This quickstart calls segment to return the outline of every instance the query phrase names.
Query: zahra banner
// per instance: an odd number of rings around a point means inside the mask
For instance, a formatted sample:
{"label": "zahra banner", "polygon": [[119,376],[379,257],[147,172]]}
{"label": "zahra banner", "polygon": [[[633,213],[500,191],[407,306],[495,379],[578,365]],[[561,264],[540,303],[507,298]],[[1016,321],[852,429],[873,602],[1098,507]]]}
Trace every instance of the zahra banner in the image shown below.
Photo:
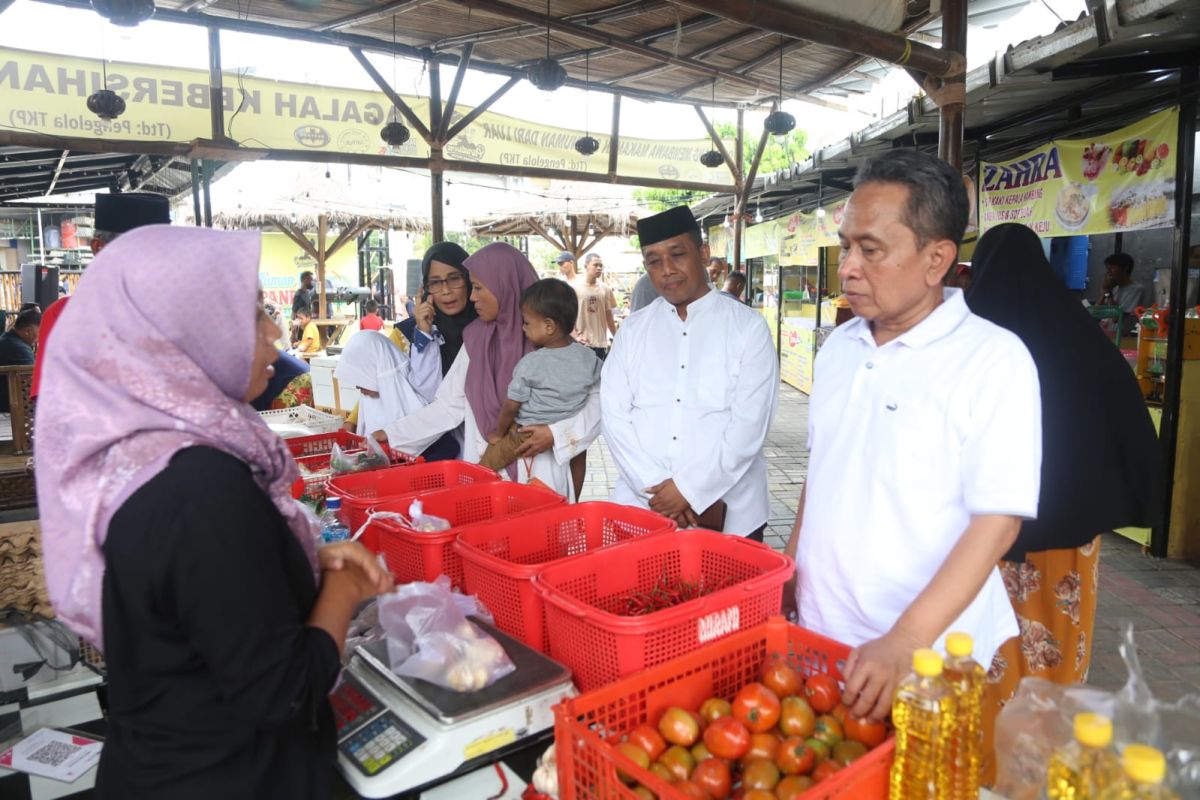
{"label": "zahra banner", "polygon": [[1043,237],[1094,234],[1174,226],[1178,108],[1172,108],[1099,138],[1055,141],[1010,161],[981,164],[980,199],[980,228],[984,230],[1009,221],[1024,224]]}
{"label": "zahra banner", "polygon": [[[115,120],[103,121],[86,109],[86,97],[102,87],[101,63],[94,60],[0,47],[0,127],[51,135],[120,140],[185,142],[211,136],[207,71],[112,62],[107,67],[107,85],[127,102],[127,111]],[[390,148],[381,141],[378,131],[388,120],[392,105],[381,92],[317,86],[224,73],[223,86],[226,134],[246,147],[313,151],[315,161],[321,152],[363,153],[428,158],[430,149],[415,131],[404,147]],[[445,158],[524,168],[533,167],[606,174],[612,137],[592,131],[601,148],[590,157],[580,156],[573,148],[582,131],[541,125],[486,111],[445,147]],[[618,171],[623,176],[731,184],[727,170],[705,168],[697,159],[712,146],[708,140],[648,140],[622,136],[619,140]],[[405,101],[421,119],[428,121],[428,99],[404,96]],[[457,121],[472,110],[460,105],[453,113]]]}

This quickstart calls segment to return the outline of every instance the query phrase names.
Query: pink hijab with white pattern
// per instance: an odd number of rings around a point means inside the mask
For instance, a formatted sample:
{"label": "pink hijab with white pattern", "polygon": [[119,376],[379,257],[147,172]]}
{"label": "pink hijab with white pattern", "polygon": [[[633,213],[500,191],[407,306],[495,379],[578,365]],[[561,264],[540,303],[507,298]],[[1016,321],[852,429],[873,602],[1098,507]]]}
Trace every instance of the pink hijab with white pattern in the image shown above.
{"label": "pink hijab with white pattern", "polygon": [[233,455],[249,466],[258,484],[267,492],[314,565],[316,560],[312,526],[289,490],[299,471],[286,445],[242,398],[248,387],[257,334],[260,234],[150,225],[127,233],[105,247],[88,268],[56,327],[44,367],[36,420],[36,475],[46,579],[56,614],[92,643],[103,644],[101,599],[105,562],[102,548],[112,516],[134,492],[163,470],[176,452],[194,446],[208,446]]}

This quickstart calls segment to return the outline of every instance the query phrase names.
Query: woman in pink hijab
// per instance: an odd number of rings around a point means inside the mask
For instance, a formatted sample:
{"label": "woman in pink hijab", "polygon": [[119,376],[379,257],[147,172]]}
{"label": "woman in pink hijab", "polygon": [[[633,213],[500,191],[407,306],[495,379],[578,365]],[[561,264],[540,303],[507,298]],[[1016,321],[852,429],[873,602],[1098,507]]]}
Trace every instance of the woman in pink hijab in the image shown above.
{"label": "woman in pink hijab", "polygon": [[286,446],[247,404],[266,388],[281,332],[263,310],[258,283],[259,234],[150,226],[127,233],[108,246],[89,267],[58,323],[44,366],[37,419],[36,473],[47,583],[57,615],[104,651],[108,670],[109,729],[97,780],[97,798],[315,798],[327,796],[334,755],[334,729],[327,698],[340,668],[340,652],[354,606],[391,586],[387,576],[357,544],[315,549],[314,529],[288,492],[298,470]]}
{"label": "woman in pink hijab", "polygon": [[[520,294],[539,277],[522,253],[506,243],[493,243],[479,250],[463,264],[471,275],[472,291],[470,296],[479,317],[463,330],[464,345],[447,372],[431,404],[388,425],[375,436],[404,452],[420,452],[444,433],[463,427],[462,459],[477,464],[487,446],[486,434],[494,429],[517,362],[534,347],[523,334]],[[507,469],[509,478],[524,482],[534,477],[572,501],[576,497],[570,471],[570,459],[585,450],[599,432],[599,394],[597,386],[584,409],[573,417],[550,425],[537,425],[522,429],[532,435],[525,441],[518,460]]]}

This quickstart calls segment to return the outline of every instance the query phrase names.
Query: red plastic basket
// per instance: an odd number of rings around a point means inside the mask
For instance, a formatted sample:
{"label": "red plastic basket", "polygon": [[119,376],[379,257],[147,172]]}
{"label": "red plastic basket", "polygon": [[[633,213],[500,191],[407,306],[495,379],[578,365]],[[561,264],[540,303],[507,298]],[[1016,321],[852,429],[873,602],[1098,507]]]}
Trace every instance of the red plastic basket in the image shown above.
{"label": "red plastic basket", "polygon": [[344,449],[365,449],[365,439],[361,437],[343,430],[333,432],[292,438],[285,440],[294,457],[301,457],[321,455],[331,452],[334,444]]}
{"label": "red plastic basket", "polygon": [[475,464],[453,460],[416,464],[407,466],[338,476],[329,480],[327,494],[341,498],[346,524],[354,533],[366,522],[368,509],[385,501],[431,491],[477,483],[501,481],[500,476],[494,471]]}
{"label": "red plastic basket", "polygon": [[675,522],[649,510],[604,502],[589,502],[558,507],[522,515],[517,518],[475,526],[461,533],[455,547],[462,560],[465,591],[478,597],[494,616],[497,627],[544,653],[549,652],[542,599],[533,588],[531,580],[543,567],[580,554],[639,537],[676,530]]}
{"label": "red plastic basket", "polygon": [[[549,489],[505,481],[462,486],[418,495],[426,514],[449,520],[451,529],[433,533],[415,531],[394,520],[384,519],[373,521],[365,533],[373,533],[373,537],[364,543],[385,555],[388,567],[397,582],[432,581],[444,573],[449,577],[453,586],[460,589],[463,585],[462,561],[453,545],[463,527],[503,519],[531,511],[565,503],[565,498]],[[375,506],[370,510],[398,512],[406,515],[415,496],[391,500]]]}
{"label": "red plastic basket", "polygon": [[[324,501],[326,493],[326,485],[331,475],[330,467],[332,452],[317,455],[296,457],[296,463],[302,467],[302,476],[292,485],[292,496],[303,501]],[[391,466],[397,466],[424,462],[422,456],[411,456],[383,446],[389,457]],[[347,455],[353,455],[364,451],[364,449],[342,451]]]}
{"label": "red plastic basket", "polygon": [[[794,570],[794,562],[765,545],[739,537],[705,531],[690,531],[674,536],[658,536],[634,540],[543,568],[533,579],[534,586],[546,602],[546,622],[553,658],[572,668],[577,686],[585,692],[672,658],[730,633],[761,623],[781,609],[782,587]],[[632,592],[650,592],[664,575],[668,579],[702,580],[709,585],[734,582],[730,587],[644,616],[622,616],[618,611]]]}
{"label": "red plastic basket", "polygon": [[[778,655],[803,674],[827,673],[841,681],[840,666],[849,653],[849,647],[786,622],[782,617],[771,617],[766,623],[742,631],[654,666],[646,671],[562,702],[554,708],[559,795],[562,800],[582,800],[638,797],[618,777],[617,768],[635,778],[662,800],[686,800],[685,796],[619,754],[612,743],[642,723],[655,724],[665,709],[674,706],[695,710],[706,699],[713,696],[731,700],[743,685],[759,679],[766,660]],[[888,775],[894,754],[894,740],[889,740],[803,794],[804,800],[830,800],[834,798],[854,798],[858,800],[884,800],[888,795]]]}

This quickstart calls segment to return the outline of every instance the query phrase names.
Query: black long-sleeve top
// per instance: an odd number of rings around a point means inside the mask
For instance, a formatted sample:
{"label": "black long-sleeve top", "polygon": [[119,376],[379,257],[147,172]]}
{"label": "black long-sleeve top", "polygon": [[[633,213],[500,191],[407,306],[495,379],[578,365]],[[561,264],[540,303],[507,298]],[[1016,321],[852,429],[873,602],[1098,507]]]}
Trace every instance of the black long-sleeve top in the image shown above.
{"label": "black long-sleeve top", "polygon": [[178,452],[166,469],[134,493],[113,516],[104,548],[106,571],[103,587],[104,651],[109,672],[109,730],[96,783],[100,800],[139,800],[146,798],[245,800],[327,798],[334,757],[334,726],[327,699],[340,667],[337,647],[327,632],[304,624],[318,596],[312,569],[285,521],[242,461],[214,449],[197,447]]}

